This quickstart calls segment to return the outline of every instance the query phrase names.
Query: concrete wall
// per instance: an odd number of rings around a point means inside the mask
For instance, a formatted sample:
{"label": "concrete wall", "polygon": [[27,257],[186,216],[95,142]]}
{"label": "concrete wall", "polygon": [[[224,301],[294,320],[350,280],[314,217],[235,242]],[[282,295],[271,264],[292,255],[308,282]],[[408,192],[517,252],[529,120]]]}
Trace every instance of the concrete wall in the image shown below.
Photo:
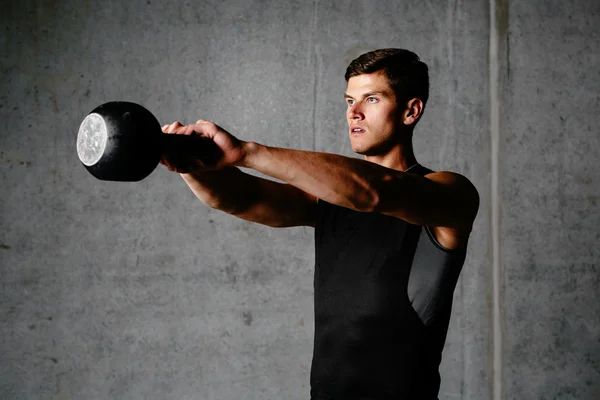
{"label": "concrete wall", "polygon": [[[600,185],[595,168],[600,150],[598,135],[600,6],[595,0],[514,2],[500,1],[492,13],[488,1],[449,2],[415,1],[200,1],[196,2],[147,0],[93,2],[28,0],[2,3],[1,24],[0,137],[0,399],[307,399],[313,328],[312,313],[313,230],[306,228],[276,230],[248,223],[203,207],[177,176],[160,167],[143,182],[132,184],[96,181],[80,164],[75,153],[75,136],[81,119],[97,105],[116,99],[140,102],[153,112],[162,123],[211,119],[242,138],[276,146],[351,154],[344,131],[343,74],[348,61],[364,51],[389,46],[413,49],[430,67],[432,90],[427,112],[415,135],[415,150],[422,165],[465,173],[479,189],[483,203],[472,236],[469,256],[455,293],[454,310],[443,359],[441,399],[594,399],[600,397],[599,205]],[[499,63],[490,63],[490,36],[499,46]]]}
{"label": "concrete wall", "polygon": [[600,1],[582,0],[570,2],[534,0],[510,4],[508,29],[505,38],[501,121],[501,158],[502,209],[501,230],[504,297],[504,378],[506,398],[523,399],[599,399],[600,395],[600,183],[598,171],[600,156],[600,34]]}

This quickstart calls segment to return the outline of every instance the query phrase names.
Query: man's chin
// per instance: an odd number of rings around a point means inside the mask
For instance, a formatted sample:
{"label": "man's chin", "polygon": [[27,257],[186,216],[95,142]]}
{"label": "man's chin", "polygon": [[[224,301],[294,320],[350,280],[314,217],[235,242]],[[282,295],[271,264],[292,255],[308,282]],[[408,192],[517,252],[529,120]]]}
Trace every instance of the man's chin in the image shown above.
{"label": "man's chin", "polygon": [[365,153],[365,149],[356,147],[352,147],[352,151],[356,154],[362,155],[366,155]]}
{"label": "man's chin", "polygon": [[371,147],[356,147],[352,146],[352,151],[357,154],[368,157],[381,155],[382,151],[378,151],[379,149]]}
{"label": "man's chin", "polygon": [[390,141],[384,141],[382,142],[378,142],[366,144],[367,143],[351,143],[352,151],[357,154],[368,157],[373,157],[386,155],[388,153],[393,149],[394,143]]}
{"label": "man's chin", "polygon": [[372,146],[365,145],[365,143],[359,143],[351,141],[351,147],[353,152],[357,154],[367,156],[372,150]]}

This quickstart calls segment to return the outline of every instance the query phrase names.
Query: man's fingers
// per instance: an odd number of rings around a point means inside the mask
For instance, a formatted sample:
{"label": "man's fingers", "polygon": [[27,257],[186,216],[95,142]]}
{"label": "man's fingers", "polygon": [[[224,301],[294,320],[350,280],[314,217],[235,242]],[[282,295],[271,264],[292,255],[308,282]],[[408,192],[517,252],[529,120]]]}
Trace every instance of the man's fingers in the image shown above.
{"label": "man's fingers", "polygon": [[186,125],[182,125],[178,120],[170,124],[166,124],[161,127],[162,133],[173,134],[178,134],[191,135],[195,133],[201,136],[213,137],[216,133],[218,129],[216,125],[210,121],[204,120],[197,120],[195,124]]}
{"label": "man's fingers", "polygon": [[162,125],[161,129],[164,133],[173,134],[181,133],[185,128],[186,127],[179,122],[177,121],[174,122],[166,125]]}
{"label": "man's fingers", "polygon": [[215,138],[213,137],[217,134],[219,127],[212,122],[207,120],[197,120],[195,124],[190,125],[197,134],[204,137]]}
{"label": "man's fingers", "polygon": [[168,133],[179,133],[180,127],[182,127],[182,125],[180,122],[176,121],[177,122],[173,122],[168,128]]}

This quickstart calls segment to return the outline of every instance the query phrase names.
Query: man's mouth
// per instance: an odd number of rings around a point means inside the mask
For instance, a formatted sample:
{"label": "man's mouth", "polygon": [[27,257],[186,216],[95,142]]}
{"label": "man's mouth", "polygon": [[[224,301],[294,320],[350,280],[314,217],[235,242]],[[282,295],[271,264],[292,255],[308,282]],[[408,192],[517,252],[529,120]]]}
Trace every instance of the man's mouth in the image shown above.
{"label": "man's mouth", "polygon": [[350,133],[353,134],[360,134],[365,133],[365,130],[359,127],[354,127],[350,128]]}

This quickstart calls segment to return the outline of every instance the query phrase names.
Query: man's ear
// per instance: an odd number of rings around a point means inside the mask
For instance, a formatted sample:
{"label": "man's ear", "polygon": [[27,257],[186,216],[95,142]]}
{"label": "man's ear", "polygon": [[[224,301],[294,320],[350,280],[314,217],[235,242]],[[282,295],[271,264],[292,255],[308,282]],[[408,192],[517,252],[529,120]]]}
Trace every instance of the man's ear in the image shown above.
{"label": "man's ear", "polygon": [[422,114],[424,106],[422,101],[418,98],[414,98],[409,100],[407,104],[406,108],[403,113],[403,123],[406,125],[414,125],[418,121]]}

